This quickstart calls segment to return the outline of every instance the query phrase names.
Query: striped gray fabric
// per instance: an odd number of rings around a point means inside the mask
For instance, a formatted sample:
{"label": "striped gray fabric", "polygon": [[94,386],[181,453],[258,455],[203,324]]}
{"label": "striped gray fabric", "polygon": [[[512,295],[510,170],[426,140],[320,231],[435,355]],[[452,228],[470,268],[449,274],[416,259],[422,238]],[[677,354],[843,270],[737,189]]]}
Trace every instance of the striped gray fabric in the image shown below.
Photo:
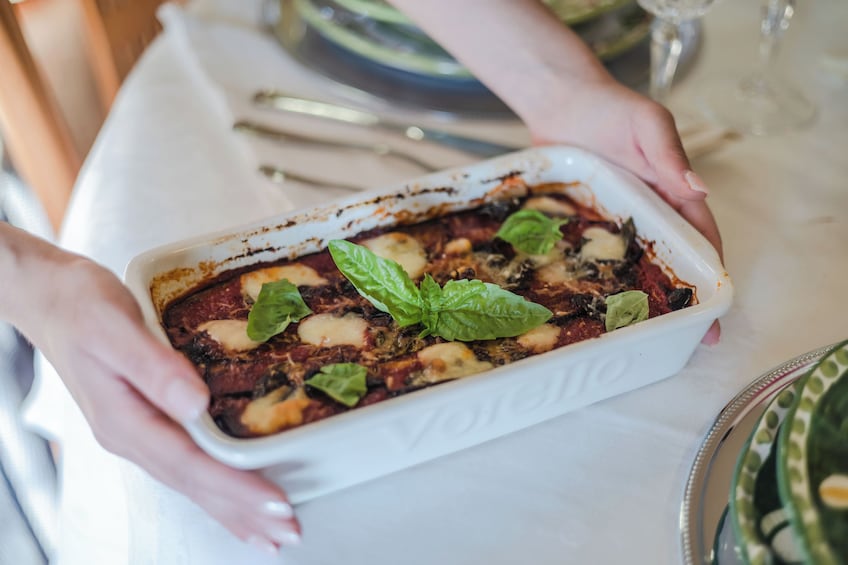
{"label": "striped gray fabric", "polygon": [[[26,429],[21,421],[20,407],[33,381],[33,349],[10,325],[0,322],[0,565],[38,565],[46,563],[54,543],[57,494],[56,470],[46,441]],[[50,228],[36,199],[8,168],[6,161],[0,173],[0,221],[5,221],[43,237],[50,237]]]}

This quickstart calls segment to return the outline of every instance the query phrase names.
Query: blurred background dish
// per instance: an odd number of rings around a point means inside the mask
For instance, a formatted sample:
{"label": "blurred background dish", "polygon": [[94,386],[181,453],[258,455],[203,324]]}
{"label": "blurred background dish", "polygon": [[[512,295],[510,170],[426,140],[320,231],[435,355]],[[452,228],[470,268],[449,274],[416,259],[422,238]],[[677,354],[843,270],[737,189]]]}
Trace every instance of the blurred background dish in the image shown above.
{"label": "blurred background dish", "polygon": [[[376,96],[391,104],[442,113],[454,117],[514,117],[504,104],[448,53],[393,8],[383,2],[371,0],[280,0],[268,19],[277,37],[288,51],[304,65],[342,84]],[[547,0],[546,4],[590,46],[618,80],[638,89],[645,85],[649,70],[649,40],[652,18],[632,0]],[[694,23],[683,25],[684,51],[681,56],[685,65],[696,51],[700,37],[700,27]]]}
{"label": "blurred background dish", "polygon": [[295,16],[300,18],[330,42],[350,52],[377,63],[401,70],[426,76],[449,77],[465,80],[474,78],[465,68],[433,41],[411,25],[387,23],[346,9],[333,0],[293,0]]}
{"label": "blurred background dish", "polygon": [[[569,25],[576,24],[600,15],[612,9],[631,3],[631,0],[542,0],[563,22]],[[411,24],[407,17],[383,0],[336,0],[336,3],[351,11],[364,15],[375,20],[391,23]]]}
{"label": "blurred background dish", "polygon": [[[344,0],[292,0],[295,14],[329,41],[353,53],[377,63],[401,70],[424,75],[465,80],[473,79],[471,73],[418,28],[410,23],[392,22],[348,9]],[[573,28],[602,60],[609,59],[632,47],[645,38],[650,32],[651,17],[634,2],[616,0],[620,5],[591,20],[585,20]],[[565,3],[561,3],[560,12],[565,9]],[[355,5],[364,0],[352,0]]]}

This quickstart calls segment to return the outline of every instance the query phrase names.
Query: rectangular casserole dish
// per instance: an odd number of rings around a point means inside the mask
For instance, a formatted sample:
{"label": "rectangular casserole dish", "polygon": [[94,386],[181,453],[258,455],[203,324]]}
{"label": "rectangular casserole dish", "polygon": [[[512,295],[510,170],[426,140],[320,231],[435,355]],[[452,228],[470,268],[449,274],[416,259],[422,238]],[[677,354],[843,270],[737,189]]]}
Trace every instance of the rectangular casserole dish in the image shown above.
{"label": "rectangular casserole dish", "polygon": [[271,436],[249,439],[232,438],[219,429],[208,414],[188,428],[192,438],[210,455],[234,467],[260,470],[285,488],[291,500],[296,503],[503,435],[574,409],[671,376],[683,367],[713,320],[725,313],[731,304],[732,284],[711,244],[647,186],[628,173],[583,150],[569,147],[545,147],[518,152],[463,168],[433,174],[374,192],[364,193],[315,210],[294,212],[249,225],[164,246],[136,256],[127,267],[125,280],[139,302],[151,331],[168,344],[160,316],[169,302],[224,271],[283,258],[294,258],[323,249],[329,240],[348,237],[370,228],[423,220],[441,213],[475,207],[505,191],[503,179],[517,174],[529,185],[548,182],[568,182],[567,195],[619,222],[632,216],[641,239],[652,242],[656,262],[696,289],[697,304],[610,333],[468,377],[358,409]]}

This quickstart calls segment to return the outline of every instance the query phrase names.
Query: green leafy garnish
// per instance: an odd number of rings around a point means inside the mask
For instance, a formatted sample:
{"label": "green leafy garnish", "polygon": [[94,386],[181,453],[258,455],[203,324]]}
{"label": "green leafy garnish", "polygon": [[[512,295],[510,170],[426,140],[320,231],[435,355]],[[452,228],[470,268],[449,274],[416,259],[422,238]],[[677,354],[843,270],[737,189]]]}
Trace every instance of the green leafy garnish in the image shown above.
{"label": "green leafy garnish", "polygon": [[414,283],[402,267],[395,261],[379,257],[369,249],[344,240],[329,241],[328,248],[337,267],[354,286],[358,292],[380,311],[388,313],[403,327],[418,323],[422,317],[419,292]]}
{"label": "green leafy garnish", "polygon": [[355,406],[367,391],[366,381],[367,371],[364,366],[354,363],[340,363],[323,366],[320,371],[304,382],[323,392],[335,400],[349,407]]}
{"label": "green leafy garnish", "polygon": [[537,210],[523,209],[508,216],[496,234],[496,236],[510,243],[514,248],[525,253],[533,255],[548,253],[563,236],[560,227],[568,222],[568,219],[552,219]]}
{"label": "green leafy garnish", "polygon": [[[520,335],[547,321],[553,314],[544,307],[495,285],[477,280],[450,280],[442,287],[428,274],[422,279],[420,290],[396,262],[378,257],[368,249],[342,240],[334,240],[329,243],[329,248],[336,265],[362,296],[369,300],[377,309],[389,313],[403,327],[421,322],[424,328],[421,335],[434,335],[449,340],[471,341]],[[398,268],[388,267],[384,264],[393,264]]]}
{"label": "green leafy garnish", "polygon": [[311,309],[306,305],[296,285],[285,279],[263,284],[259,294],[248,316],[247,335],[252,341],[264,342],[285,330],[290,323],[298,321],[312,313]]}
{"label": "green leafy garnish", "polygon": [[[546,322],[553,314],[541,305],[531,302],[494,284],[483,282],[479,280],[463,280],[449,280],[437,295],[423,292],[425,283],[422,281],[422,303],[425,314],[423,322],[427,332],[449,340],[470,341],[511,337],[522,334]],[[438,289],[438,284],[433,281],[433,285]]]}
{"label": "green leafy garnish", "polygon": [[608,332],[619,328],[628,326],[648,319],[649,312],[648,295],[641,291],[631,290],[608,296],[605,300],[606,308],[605,328]]}

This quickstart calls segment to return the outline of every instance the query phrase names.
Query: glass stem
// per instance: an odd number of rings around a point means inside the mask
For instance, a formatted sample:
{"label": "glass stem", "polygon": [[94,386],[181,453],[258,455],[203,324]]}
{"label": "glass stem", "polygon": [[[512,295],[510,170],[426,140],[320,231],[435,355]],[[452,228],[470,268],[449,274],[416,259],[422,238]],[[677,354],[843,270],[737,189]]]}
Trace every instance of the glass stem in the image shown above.
{"label": "glass stem", "polygon": [[760,56],[761,72],[764,76],[769,74],[775,58],[779,41],[784,32],[789,26],[790,20],[794,13],[794,0],[763,0],[759,50]]}
{"label": "glass stem", "polygon": [[652,29],[651,54],[651,74],[650,95],[656,101],[662,103],[665,99],[669,91],[679,62],[682,46],[677,23],[659,17],[653,22]]}

